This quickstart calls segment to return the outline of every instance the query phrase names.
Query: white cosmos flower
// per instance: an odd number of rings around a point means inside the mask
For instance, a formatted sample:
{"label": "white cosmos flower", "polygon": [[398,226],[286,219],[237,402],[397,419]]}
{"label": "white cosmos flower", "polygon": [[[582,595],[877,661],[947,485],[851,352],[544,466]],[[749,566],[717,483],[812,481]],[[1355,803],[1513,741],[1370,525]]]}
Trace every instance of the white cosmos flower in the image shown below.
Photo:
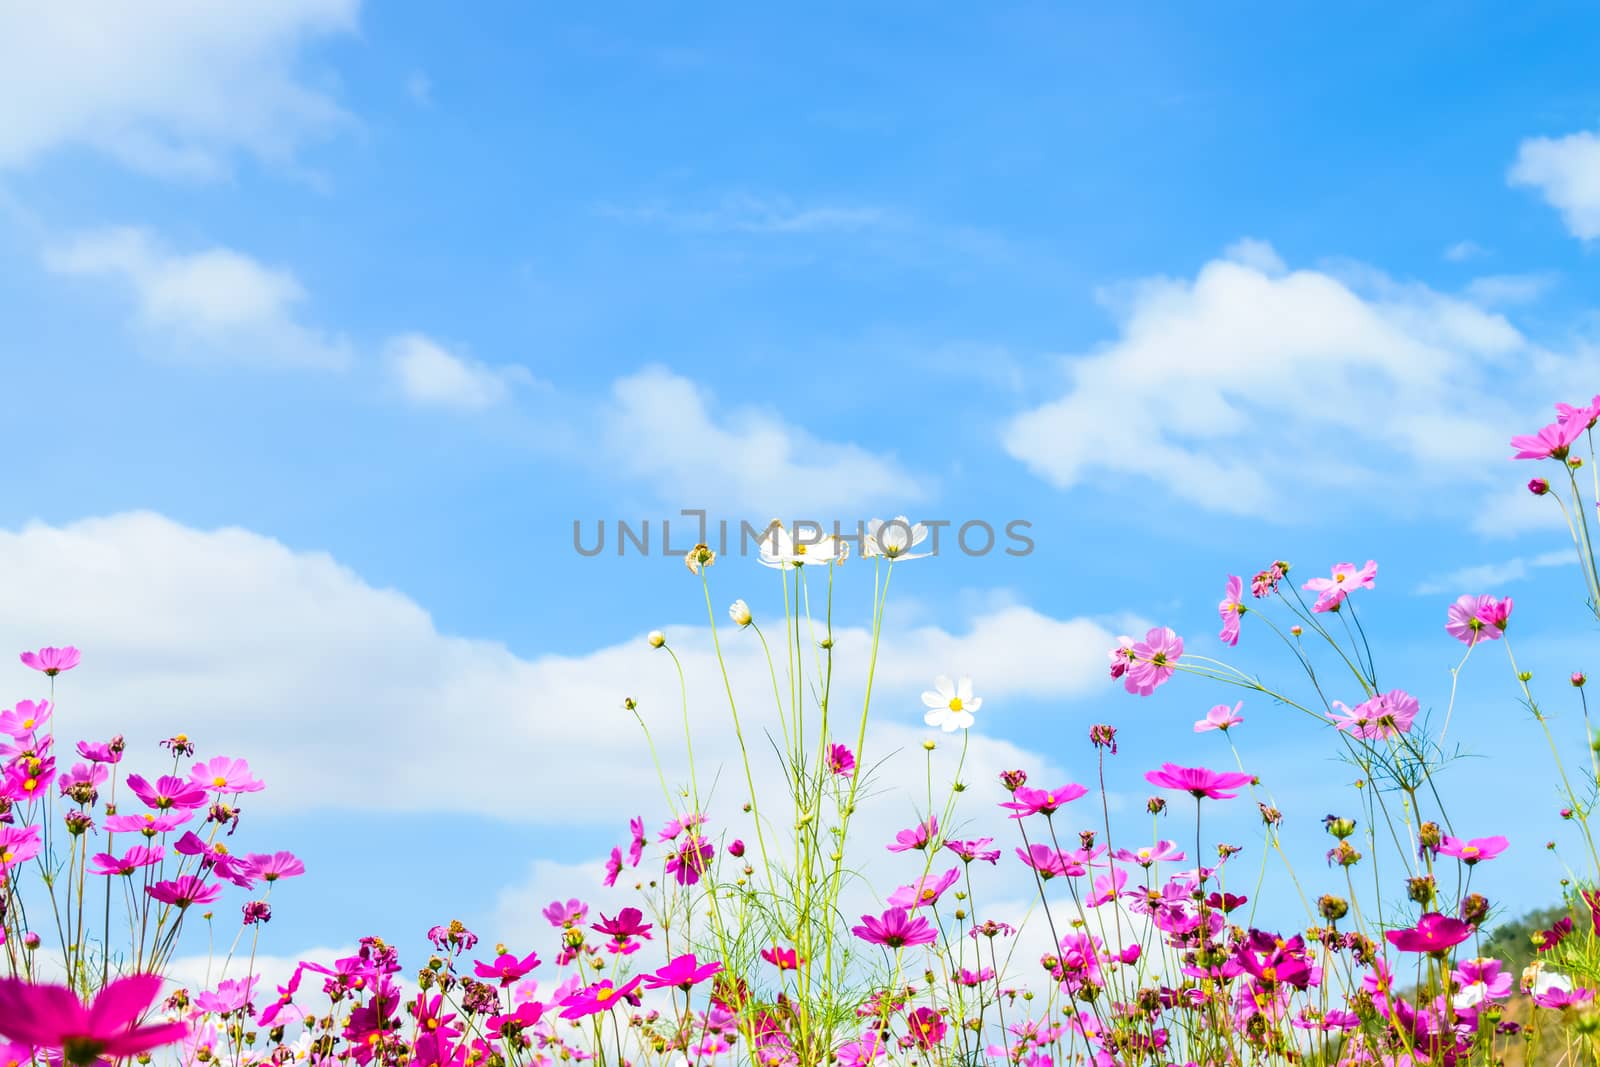
{"label": "white cosmos flower", "polygon": [[920,523],[913,524],[906,516],[902,515],[888,521],[877,519],[870,520],[862,547],[863,557],[882,557],[892,561],[925,558],[933,553],[929,552],[914,553],[909,550],[925,542],[929,534],[928,527]]}
{"label": "white cosmos flower", "polygon": [[[766,566],[777,569],[807,565],[822,566],[832,563],[841,563],[848,557],[849,544],[836,535],[822,535],[819,540],[816,525],[799,524],[805,528],[798,531],[789,531],[780,520],[774,519],[760,537],[760,561]],[[802,534],[797,540],[795,533]]]}
{"label": "white cosmos flower", "polygon": [[929,709],[923,718],[927,725],[940,727],[946,732],[970,728],[975,721],[972,714],[981,708],[983,699],[973,696],[971,678],[961,677],[958,682],[953,682],[949,677],[941,675],[935,679],[934,689],[922,694],[923,703]]}
{"label": "white cosmos flower", "polygon": [[742,627],[748,627],[753,621],[752,611],[743,599],[737,599],[729,608],[729,615],[733,622]]}
{"label": "white cosmos flower", "polygon": [[[1553,991],[1570,992],[1573,987],[1571,979],[1567,976],[1558,972],[1545,970],[1541,961],[1527,967],[1523,974],[1523,984],[1533,996],[1540,996]],[[1531,987],[1529,972],[1532,972]]]}

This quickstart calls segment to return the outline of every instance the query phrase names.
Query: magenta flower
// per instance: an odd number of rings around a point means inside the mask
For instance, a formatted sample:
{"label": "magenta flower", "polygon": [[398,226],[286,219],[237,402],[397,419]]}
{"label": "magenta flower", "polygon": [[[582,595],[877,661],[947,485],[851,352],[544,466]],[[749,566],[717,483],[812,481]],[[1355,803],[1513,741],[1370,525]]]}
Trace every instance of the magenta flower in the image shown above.
{"label": "magenta flower", "polygon": [[1499,639],[1500,630],[1489,626],[1483,614],[1495,602],[1492,596],[1467,594],[1459,597],[1447,610],[1446,630],[1451,636],[1468,645],[1474,645],[1480,638]]}
{"label": "magenta flower", "polygon": [[563,1008],[559,1016],[565,1019],[578,1019],[612,1010],[623,1002],[633,1003],[639,987],[643,980],[643,976],[636,976],[623,985],[616,987],[610,979],[605,979],[594,985],[575,992],[560,1002]]}
{"label": "magenta flower", "polygon": [[993,842],[992,838],[986,837],[968,840],[946,840],[944,847],[956,853],[966,863],[982,860],[993,865],[997,863],[1002,850],[988,848]]}
{"label": "magenta flower", "polygon": [[760,954],[762,958],[782,971],[796,970],[807,961],[800,957],[795,950],[775,945],[762,950]]}
{"label": "magenta flower", "polygon": [[1184,641],[1170,628],[1157,627],[1149,630],[1144,640],[1133,644],[1127,654],[1129,662],[1124,680],[1124,687],[1128,692],[1147,697],[1175,673],[1175,665],[1182,655]]}
{"label": "magenta flower", "polygon": [[707,870],[715,850],[708,839],[697,833],[691,831],[666,861],[666,871],[674,876],[680,885],[695,885]]}
{"label": "magenta flower", "polygon": [[1431,912],[1422,916],[1414,928],[1386,931],[1385,938],[1401,952],[1435,953],[1441,955],[1471,937],[1474,927],[1469,923],[1435,912]]}
{"label": "magenta flower", "polygon": [[1120,849],[1115,853],[1114,858],[1126,862],[1131,862],[1148,869],[1155,863],[1164,862],[1182,862],[1187,856],[1172,840],[1160,840],[1153,846],[1144,846],[1136,850]]}
{"label": "magenta flower", "polygon": [[1314,612],[1336,611],[1349,593],[1357,589],[1370,589],[1374,587],[1377,567],[1375,561],[1369,560],[1364,567],[1357,569],[1353,563],[1338,563],[1333,568],[1329,578],[1315,578],[1306,582],[1302,588],[1319,594],[1312,608]]}
{"label": "magenta flower", "polygon": [[250,1004],[254,994],[254,990],[259,981],[258,975],[241,979],[222,980],[214,991],[203,992],[194,998],[193,1006],[201,1011],[219,1014],[226,1014],[240,1010]]}
{"label": "magenta flower", "polygon": [[130,790],[150,808],[161,811],[172,809],[197,809],[208,805],[207,790],[192,782],[169,775],[160,776],[154,784],[149,782],[143,777],[137,774],[128,776],[127,783]]}
{"label": "magenta flower", "polygon": [[628,860],[631,867],[637,867],[641,861],[645,842],[644,821],[642,816],[630,820],[631,841],[629,845]]}
{"label": "magenta flower", "polygon": [[1580,420],[1561,420],[1541,428],[1536,434],[1514,436],[1509,443],[1516,450],[1513,459],[1550,459],[1565,460],[1569,454],[1570,446],[1582,436],[1586,427]]}
{"label": "magenta flower", "polygon": [[881,917],[862,915],[862,925],[852,927],[852,932],[859,938],[870,943],[893,948],[930,944],[937,940],[937,932],[925,919],[914,917],[906,909],[896,907],[885,911]]}
{"label": "magenta flower", "polygon": [[1070,783],[1053,790],[1041,790],[1023,786],[1015,789],[1012,800],[999,804],[1012,812],[1011,818],[1020,819],[1035,814],[1051,815],[1061,807],[1087,794],[1087,788],[1081,785]]}
{"label": "magenta flower", "polygon": [[620,848],[613,846],[604,866],[605,873],[602,884],[607,887],[614,887],[617,880],[623,868],[623,860]]}
{"label": "magenta flower", "polygon": [[1496,836],[1466,840],[1451,836],[1443,836],[1437,850],[1439,854],[1460,859],[1468,865],[1495,858],[1509,847],[1509,840],[1503,836]]}
{"label": "magenta flower", "polygon": [[52,677],[77,666],[82,658],[79,650],[71,645],[62,648],[50,647],[41,648],[36,652],[22,652],[19,658],[23,665]]}
{"label": "magenta flower", "polygon": [[1231,727],[1243,722],[1243,717],[1239,713],[1242,708],[1242,701],[1238,701],[1231,709],[1225,704],[1216,705],[1208,711],[1206,717],[1195,722],[1194,731],[1198,733],[1216,730],[1226,731]]}
{"label": "magenta flower", "polygon": [[120,859],[108,853],[100,853],[92,857],[92,865],[89,869],[91,873],[106,876],[125,876],[133,874],[138,869],[159,863],[163,857],[162,847],[132,846]]}
{"label": "magenta flower", "polygon": [[642,911],[633,907],[624,907],[614,919],[608,918],[601,912],[601,921],[591,926],[595,931],[605,934],[610,938],[612,951],[622,954],[629,954],[639,947],[635,939],[651,940],[652,924],[644,921]]}
{"label": "magenta flower", "polygon": [[1239,639],[1241,616],[1247,610],[1242,601],[1243,583],[1239,576],[1229,575],[1223,600],[1219,604],[1218,610],[1222,623],[1219,639],[1229,646],[1235,646]]}
{"label": "magenta flower", "polygon": [[265,788],[264,783],[254,778],[250,772],[247,760],[218,756],[204,762],[196,763],[191,770],[191,781],[202,788],[222,794],[259,791]]}
{"label": "magenta flower", "polygon": [[25,1045],[60,1052],[62,1060],[73,1067],[88,1067],[102,1059],[119,1060],[183,1040],[189,1028],[185,1022],[168,1022],[139,1027],[138,1021],[161,991],[162,979],[156,975],[136,975],[110,982],[86,1008],[69,988],[55,985],[34,985],[18,979],[0,979],[0,1035]]}
{"label": "magenta flower", "polygon": [[207,885],[199,878],[193,875],[182,875],[178,879],[159,882],[148,887],[146,891],[155,900],[184,909],[196,903],[204,904],[213,902],[219,898],[222,890],[219,885]]}
{"label": "magenta flower", "polygon": [[77,742],[77,752],[86,759],[96,763],[115,764],[121,761],[124,749],[122,739],[120,734],[109,742],[98,742],[94,743],[83,741]]}
{"label": "magenta flower", "polygon": [[188,809],[181,811],[174,811],[157,815],[149,812],[138,814],[107,816],[104,822],[104,829],[113,833],[138,832],[152,838],[158,835],[175,829],[190,821],[194,817],[195,809]]}
{"label": "magenta flower", "polygon": [[1091,907],[1097,907],[1115,900],[1125,887],[1128,879],[1128,872],[1124,869],[1113,866],[1109,874],[1096,877],[1093,881],[1093,897],[1086,903]]}
{"label": "magenta flower", "polygon": [[542,914],[553,927],[570,929],[583,923],[587,914],[587,905],[574,897],[565,902],[554,901],[542,910]]}
{"label": "magenta flower", "polygon": [[952,867],[942,875],[936,876],[931,874],[924,876],[911,885],[900,887],[887,898],[887,903],[896,907],[913,910],[920,906],[927,906],[936,903],[940,896],[960,879],[960,868]]}
{"label": "magenta flower", "polygon": [[500,954],[491,962],[474,961],[474,975],[481,979],[496,980],[502,989],[519,980],[538,966],[541,962],[535,952],[531,952],[525,957],[520,959],[511,953]]}
{"label": "magenta flower", "polygon": [[49,720],[53,708],[49,699],[36,702],[29,700],[20,700],[14,710],[0,710],[0,734],[6,734],[19,741],[29,738]]}
{"label": "magenta flower", "polygon": [[0,874],[4,874],[38,855],[41,850],[40,828],[36,825],[21,827],[0,824]]}
{"label": "magenta flower", "polygon": [[1237,789],[1253,783],[1254,779],[1252,775],[1240,772],[1220,772],[1202,768],[1183,767],[1169,762],[1163,764],[1159,770],[1146,772],[1145,779],[1155,786],[1185,791],[1198,798],[1221,799],[1231,799],[1237,796]]}
{"label": "magenta flower", "polygon": [[675,987],[687,991],[693,986],[709,979],[722,970],[722,964],[715,961],[701,965],[691,953],[676,957],[651,975],[644,977],[645,988],[658,989]]}
{"label": "magenta flower", "polygon": [[937,836],[938,825],[936,816],[930,816],[927,821],[908,829],[898,831],[894,842],[887,846],[887,850],[893,852],[903,852],[913,850],[923,850],[929,847]]}
{"label": "magenta flower", "polygon": [[8,766],[0,778],[0,797],[19,803],[24,803],[45,798],[55,777],[55,761],[53,757],[41,758],[25,756]]}
{"label": "magenta flower", "polygon": [[834,775],[844,777],[850,776],[855,771],[856,761],[853,753],[845,744],[836,743],[829,745],[828,756],[829,769]]}
{"label": "magenta flower", "polygon": [[1332,706],[1344,714],[1335,714],[1332,720],[1338,729],[1361,739],[1387,739],[1410,731],[1420,710],[1420,702],[1402,690],[1396,689],[1370,698],[1352,709],[1337,701],[1333,701]]}
{"label": "magenta flower", "polygon": [[269,883],[285,878],[299,876],[305,874],[305,865],[291,852],[281,850],[270,854],[264,853],[249,853],[244,860],[255,877]]}
{"label": "magenta flower", "polygon": [[946,1038],[948,1027],[941,1012],[931,1007],[921,1006],[908,1014],[906,1018],[907,1032],[913,1043],[919,1048],[926,1051],[940,1044]]}

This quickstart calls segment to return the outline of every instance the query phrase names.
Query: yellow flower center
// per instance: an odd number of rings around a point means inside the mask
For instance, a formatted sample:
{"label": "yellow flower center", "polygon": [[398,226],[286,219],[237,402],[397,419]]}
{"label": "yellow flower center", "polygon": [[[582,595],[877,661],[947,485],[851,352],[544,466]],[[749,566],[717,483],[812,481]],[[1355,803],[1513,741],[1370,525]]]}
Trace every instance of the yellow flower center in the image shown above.
{"label": "yellow flower center", "polygon": [[25,729],[32,729],[37,721],[35,718],[30,717],[30,718],[23,720],[21,725]]}
{"label": "yellow flower center", "polygon": [[1472,856],[1479,854],[1480,850],[1477,846],[1467,845],[1462,850],[1465,855]]}
{"label": "yellow flower center", "polygon": [[0,853],[0,864],[8,864],[12,862],[14,857],[14,851],[7,849]]}
{"label": "yellow flower center", "polygon": [[614,994],[614,989],[610,988],[601,988],[596,995],[596,999],[603,1003],[609,1000]]}
{"label": "yellow flower center", "polygon": [[37,789],[39,784],[38,779],[30,777],[24,781],[23,786],[25,792],[32,792]]}
{"label": "yellow flower center", "polygon": [[1262,974],[1263,980],[1272,981],[1276,979],[1276,967],[1268,966],[1263,968]]}
{"label": "yellow flower center", "polygon": [[925,903],[933,900],[937,897],[935,891],[929,888],[924,888],[921,893],[921,898]]}
{"label": "yellow flower center", "polygon": [[959,697],[952,697],[949,702],[948,706],[951,711],[956,712],[962,711],[964,707],[963,700]]}
{"label": "yellow flower center", "polygon": [[1346,574],[1341,573],[1334,575],[1334,579],[1336,583],[1342,583],[1346,578]]}
{"label": "yellow flower center", "polygon": [[225,776],[218,775],[213,778],[213,786],[220,788],[227,786],[227,780]]}

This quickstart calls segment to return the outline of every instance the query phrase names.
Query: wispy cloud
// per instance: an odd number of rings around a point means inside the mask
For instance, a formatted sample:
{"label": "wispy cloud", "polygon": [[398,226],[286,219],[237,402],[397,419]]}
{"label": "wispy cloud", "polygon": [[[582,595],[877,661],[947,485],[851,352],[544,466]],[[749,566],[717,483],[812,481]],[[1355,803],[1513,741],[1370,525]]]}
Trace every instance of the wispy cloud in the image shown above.
{"label": "wispy cloud", "polygon": [[619,221],[663,226],[681,230],[714,233],[721,232],[766,235],[794,235],[860,231],[885,227],[896,223],[896,215],[882,208],[868,205],[802,204],[785,197],[766,197],[734,193],[724,197],[710,207],[690,208],[659,202],[631,205],[602,204],[597,210],[604,217]]}
{"label": "wispy cloud", "polygon": [[1524,140],[1519,147],[1517,159],[1507,175],[1510,185],[1535,188],[1550,206],[1560,213],[1569,232],[1582,240],[1600,239],[1600,136],[1591,131],[1581,131],[1557,138],[1537,137]]}
{"label": "wispy cloud", "polygon": [[1577,562],[1574,549],[1550,551],[1529,557],[1517,557],[1500,562],[1465,567],[1427,580],[1417,585],[1413,591],[1417,595],[1426,595],[1492,592],[1503,585],[1529,577],[1534,570],[1572,565]]}

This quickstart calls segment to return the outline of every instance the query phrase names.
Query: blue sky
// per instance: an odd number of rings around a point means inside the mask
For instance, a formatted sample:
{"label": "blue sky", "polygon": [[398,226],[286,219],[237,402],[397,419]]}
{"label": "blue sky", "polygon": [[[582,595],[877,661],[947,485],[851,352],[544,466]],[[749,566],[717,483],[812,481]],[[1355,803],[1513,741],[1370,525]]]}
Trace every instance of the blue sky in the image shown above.
{"label": "blue sky", "polygon": [[[371,928],[406,934],[454,913],[491,927],[580,874],[531,863],[588,864],[616,839],[633,795],[569,804],[550,749],[581,750],[594,783],[639,755],[626,723],[583,732],[630,693],[667,692],[668,668],[641,643],[646,629],[702,625],[700,594],[675,560],[575,556],[572,520],[659,519],[696,506],[730,517],[1028,519],[1034,554],[926,560],[896,579],[895,622],[909,634],[879,713],[917,731],[917,693],[937,672],[967,672],[989,698],[980,732],[1067,773],[1086,774],[1088,723],[1122,726],[1125,790],[1164,757],[1223,762],[1188,726],[1223,694],[1189,681],[1138,703],[1101,678],[1104,648],[1084,639],[1149,619],[1210,644],[1223,578],[1286,557],[1301,579],[1338,560],[1381,560],[1365,619],[1390,642],[1390,676],[1441,708],[1458,648],[1441,631],[1444,606],[1461,591],[1515,594],[1521,659],[1544,678],[1594,665],[1574,568],[1538,565],[1566,539],[1524,496],[1504,440],[1596,391],[1593,240],[1600,236],[1600,87],[1591,70],[1600,21],[1573,5],[1224,9],[1147,5],[1136,17],[1013,4],[967,13],[826,4],[791,13],[625,7],[590,16],[504,3],[446,20],[427,6],[296,0],[241,7],[226,20],[176,2],[87,38],[62,14],[0,14],[0,411],[14,446],[0,505],[6,598],[0,629],[17,647],[77,641],[86,721],[187,729],[308,788],[383,751],[381,784],[258,801],[254,832],[305,852],[326,910],[282,908],[277,949],[342,944]],[[1472,664],[1452,735],[1498,762],[1468,761],[1449,772],[1468,818],[1536,826],[1551,808],[1544,759],[1495,652]],[[1338,777],[1323,735],[1248,705],[1242,748],[1297,782]],[[419,846],[440,869],[472,873],[368,902],[373,869],[406,869]],[[750,561],[723,560],[714,594],[774,611],[772,577]],[[1492,883],[1508,900],[1542,903],[1556,873],[1527,838],[1521,864]],[[501,733],[518,738],[481,803],[470,766],[415,755],[447,735],[467,762],[494,758]],[[1325,799],[1283,790],[1314,878]],[[871,581],[858,560],[843,569],[846,620],[861,625]]]}

